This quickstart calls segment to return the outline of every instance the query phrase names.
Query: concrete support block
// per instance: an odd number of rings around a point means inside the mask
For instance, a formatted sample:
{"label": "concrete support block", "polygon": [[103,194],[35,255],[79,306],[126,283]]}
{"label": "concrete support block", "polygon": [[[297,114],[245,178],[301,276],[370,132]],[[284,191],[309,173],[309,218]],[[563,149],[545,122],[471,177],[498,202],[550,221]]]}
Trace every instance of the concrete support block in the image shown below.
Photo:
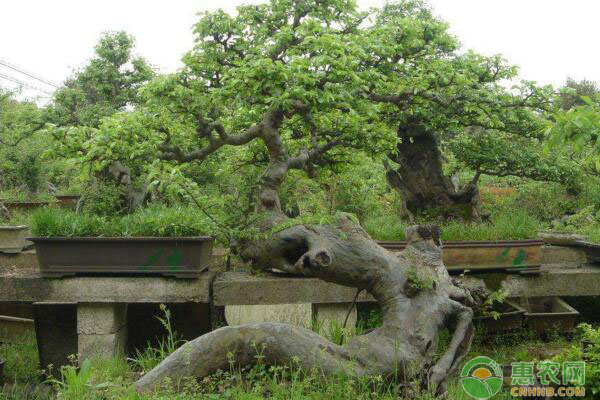
{"label": "concrete support block", "polygon": [[335,327],[342,328],[348,311],[350,311],[346,325],[347,330],[355,327],[357,320],[357,310],[355,305],[351,305],[351,303],[322,303],[322,304],[313,304],[313,312],[317,322],[317,326],[320,327],[320,333],[330,333]]}
{"label": "concrete support block", "polygon": [[[60,367],[64,365],[70,365],[69,357],[76,355],[78,351],[77,346],[78,341],[76,328],[77,322],[77,313],[76,304],[72,303],[33,303],[33,310],[37,343],[41,368],[52,375],[56,378],[60,378]],[[47,368],[52,364],[52,369]]]}
{"label": "concrete support block", "polygon": [[229,325],[239,325],[252,323],[269,322],[274,322],[285,323],[310,329],[312,325],[312,305],[309,303],[302,303],[298,304],[255,305],[237,305],[225,306],[225,316],[226,320]]}
{"label": "concrete support block", "polygon": [[125,326],[127,321],[127,304],[115,303],[79,303],[77,307],[77,330],[78,334],[104,334],[115,333]]}
{"label": "concrete support block", "polygon": [[127,330],[125,326],[115,333],[101,334],[78,334],[78,352],[80,355],[80,361],[93,356],[108,357],[113,357],[119,355],[124,354],[126,349],[127,335]]}
{"label": "concrete support block", "polygon": [[126,350],[127,334],[127,304],[117,303],[79,303],[77,306],[77,319],[78,351],[81,360],[93,356],[103,356],[112,357]]}

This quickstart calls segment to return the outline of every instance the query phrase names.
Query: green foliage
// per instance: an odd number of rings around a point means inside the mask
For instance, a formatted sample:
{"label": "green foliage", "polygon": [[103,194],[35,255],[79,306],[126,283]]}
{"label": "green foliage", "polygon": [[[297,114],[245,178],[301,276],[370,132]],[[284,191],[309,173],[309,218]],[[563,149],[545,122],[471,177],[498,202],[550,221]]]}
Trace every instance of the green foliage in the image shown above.
{"label": "green foliage", "polygon": [[[38,355],[35,335],[29,334],[20,338],[14,343],[0,343],[0,359],[5,360],[4,371],[5,380],[24,384],[37,381],[41,378],[41,371],[39,370]],[[0,390],[0,398],[2,398],[1,394]]]}
{"label": "green foliage", "polygon": [[195,209],[187,207],[166,207],[159,205],[155,205],[124,216],[104,216],[89,214],[80,214],[73,211],[49,208],[36,211],[31,215],[31,230],[34,235],[44,237],[134,237],[139,236],[174,237],[210,235],[213,223]]}
{"label": "green foliage", "polygon": [[[441,229],[441,240],[446,241],[460,240],[464,241],[481,240],[514,240],[535,238],[542,226],[540,222],[523,211],[519,210],[508,211],[491,215],[491,222],[475,223],[466,223],[456,220],[438,223]],[[379,215],[365,220],[364,227],[373,238],[379,240],[405,240],[404,229],[410,225],[397,218],[391,218],[387,215]],[[429,221],[416,221],[425,223]]]}
{"label": "green foliage", "polygon": [[460,162],[472,170],[483,174],[500,177],[511,176],[516,176],[539,181],[556,182],[561,183],[571,188],[576,188],[579,183],[581,172],[577,164],[556,152],[549,156],[544,156],[541,144],[535,139],[531,139],[490,131],[474,130],[468,134],[461,135],[450,142],[449,148]]}
{"label": "green foliage", "polygon": [[547,147],[547,151],[558,148],[569,147],[585,161],[592,162],[596,173],[600,170],[600,143],[598,140],[600,133],[600,98],[581,97],[586,104],[572,108],[567,111],[559,111],[554,114],[554,122],[549,124],[546,134],[548,136]]}
{"label": "green foliage", "polygon": [[160,308],[164,315],[164,317],[156,316],[157,318],[165,329],[167,334],[166,338],[159,340],[158,347],[153,347],[148,344],[148,347],[141,352],[136,350],[136,356],[132,361],[134,365],[144,373],[146,373],[152,369],[177,349],[185,341],[178,339],[177,334],[173,329],[171,323],[171,314],[169,309],[163,304],[161,304]]}
{"label": "green foliage", "polygon": [[112,181],[94,179],[83,190],[81,199],[83,206],[82,208],[85,213],[102,216],[110,216],[124,214],[127,210],[128,206],[125,200],[125,190],[124,186]]}
{"label": "green foliage", "polygon": [[95,48],[95,57],[90,60],[89,64],[65,82],[64,86],[55,92],[53,102],[48,111],[50,120],[59,127],[78,126],[96,127],[102,118],[122,110],[128,105],[134,104],[137,100],[137,92],[141,85],[153,77],[154,73],[145,60],[133,56],[134,40],[131,36],[124,32],[111,32],[103,34]]}
{"label": "green foliage", "polygon": [[559,362],[570,361],[586,361],[585,377],[586,399],[595,399],[600,393],[600,329],[594,328],[586,322],[577,326],[577,335],[579,339],[565,352],[553,358],[553,361]]}
{"label": "green foliage", "polygon": [[559,97],[557,101],[559,106],[562,110],[567,111],[577,106],[582,106],[587,103],[581,98],[584,96],[591,98],[595,97],[600,93],[600,89],[596,82],[584,79],[580,81],[577,81],[569,77],[564,85],[561,89]]}
{"label": "green foliage", "polygon": [[40,109],[32,102],[16,100],[15,93],[5,90],[0,87],[0,148],[9,146],[14,147],[22,141],[30,137],[44,126],[43,116]]}

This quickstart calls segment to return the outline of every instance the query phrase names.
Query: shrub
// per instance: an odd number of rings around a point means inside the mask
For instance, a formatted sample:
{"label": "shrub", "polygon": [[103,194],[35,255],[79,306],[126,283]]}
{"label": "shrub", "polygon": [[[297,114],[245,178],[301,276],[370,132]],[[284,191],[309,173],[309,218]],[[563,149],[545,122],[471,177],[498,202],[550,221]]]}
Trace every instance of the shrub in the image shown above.
{"label": "shrub", "polygon": [[108,181],[93,180],[83,191],[82,196],[83,211],[90,214],[105,216],[122,214],[127,210],[127,206],[125,198],[125,190],[122,185]]}

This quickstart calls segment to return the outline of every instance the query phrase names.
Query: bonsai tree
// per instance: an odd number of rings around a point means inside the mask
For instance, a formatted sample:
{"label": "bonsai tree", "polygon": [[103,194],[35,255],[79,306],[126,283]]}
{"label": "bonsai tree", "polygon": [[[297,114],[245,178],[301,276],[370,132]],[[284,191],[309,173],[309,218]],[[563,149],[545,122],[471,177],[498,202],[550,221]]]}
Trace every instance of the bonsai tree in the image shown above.
{"label": "bonsai tree", "polygon": [[[24,152],[26,154],[18,154],[23,152],[19,147],[23,142],[31,138],[46,125],[42,113],[35,103],[27,101],[20,101],[15,98],[15,93],[0,89],[0,154],[3,160],[0,164],[0,186],[24,185],[29,194],[33,194],[38,190],[40,173],[36,155],[30,152]],[[9,172],[15,165],[7,165],[12,161],[16,161],[18,174],[10,174]],[[0,203],[0,212],[4,217],[8,217],[8,210]]]}
{"label": "bonsai tree", "polygon": [[[404,202],[406,215],[434,208],[442,209],[449,217],[457,214],[479,219],[477,182],[481,174],[500,176],[512,175],[568,183],[570,178],[568,170],[556,165],[554,173],[547,173],[552,160],[544,160],[539,142],[543,137],[544,126],[543,113],[551,108],[551,87],[537,87],[533,82],[524,82],[519,86],[507,91],[502,82],[516,78],[517,68],[508,64],[499,56],[487,57],[471,52],[459,54],[459,42],[448,33],[446,24],[434,17],[424,2],[417,0],[388,4],[378,16],[371,33],[375,38],[367,43],[368,51],[373,55],[365,68],[376,68],[387,77],[382,85],[380,80],[370,84],[369,93],[372,100],[390,105],[384,118],[397,127],[398,144],[386,163],[388,183],[398,191]],[[449,176],[443,174],[444,152],[449,150],[458,161],[473,169],[473,179],[460,187],[453,185]],[[516,140],[527,155],[505,151],[503,146],[509,149]],[[463,145],[468,145],[471,151],[463,151]]]}
{"label": "bonsai tree", "polygon": [[[354,148],[374,153],[392,149],[397,134],[379,117],[385,106],[367,96],[370,83],[382,79],[382,71],[365,67],[373,57],[360,43],[374,37],[369,26],[362,23],[369,15],[357,11],[354,2],[342,0],[310,1],[273,0],[267,4],[239,7],[236,17],[220,11],[205,14],[195,27],[196,48],[184,56],[185,68],[181,73],[158,78],[143,89],[144,104],[133,112],[120,114],[103,121],[89,142],[86,157],[100,165],[125,158],[143,163],[148,174],[157,176],[166,169],[175,180],[182,168],[199,163],[225,163],[241,152],[265,155],[264,166],[250,194],[254,202],[254,233],[238,240],[235,249],[242,258],[261,270],[279,269],[369,291],[383,308],[383,326],[340,347],[309,330],[273,323],[223,328],[189,342],[138,381],[138,390],[148,390],[168,377],[173,383],[186,376],[201,377],[227,367],[230,351],[241,366],[255,362],[256,347],[262,349],[266,364],[288,364],[297,359],[298,366],[307,369],[317,368],[328,374],[343,372],[353,376],[380,375],[408,380],[417,379],[436,392],[445,392],[444,382],[468,351],[473,336],[472,311],[466,304],[474,302],[468,291],[453,284],[442,263],[438,230],[426,227],[409,229],[409,249],[398,258],[375,243],[351,216],[344,214],[313,222],[305,215],[292,220],[283,212],[278,190],[292,171],[306,171],[351,157]],[[446,326],[452,327],[452,342],[438,360],[435,355],[438,332]]]}
{"label": "bonsai tree", "polygon": [[[47,110],[47,116],[52,125],[51,132],[57,140],[55,151],[56,155],[65,156],[79,160],[84,159],[89,149],[86,143],[92,139],[102,119],[134,106],[139,102],[139,88],[154,76],[154,72],[149,64],[142,58],[134,56],[133,52],[135,43],[134,39],[125,32],[110,32],[103,34],[95,48],[95,55],[85,67],[75,73],[55,92],[53,101]],[[115,198],[115,210],[130,210],[139,206],[146,194],[144,190],[139,190],[132,184],[136,174],[122,163],[114,163],[99,169],[93,170],[83,197],[83,205],[92,203],[98,188],[115,187],[113,192],[121,192]]]}
{"label": "bonsai tree", "polygon": [[124,32],[105,32],[95,47],[95,55],[84,68],[76,72],[55,92],[52,104],[48,109],[50,121],[60,127],[73,127],[78,126],[97,127],[101,119],[122,110],[127,106],[135,104],[137,99],[137,91],[142,85],[154,76],[153,70],[144,59],[133,55],[133,51],[135,43],[133,37]]}

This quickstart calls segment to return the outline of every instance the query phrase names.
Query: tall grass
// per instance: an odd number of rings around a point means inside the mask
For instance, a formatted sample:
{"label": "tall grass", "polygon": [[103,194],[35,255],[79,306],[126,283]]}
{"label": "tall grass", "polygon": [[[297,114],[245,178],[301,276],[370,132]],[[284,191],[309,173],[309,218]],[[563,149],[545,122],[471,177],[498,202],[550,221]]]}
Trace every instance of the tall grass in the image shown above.
{"label": "tall grass", "polygon": [[114,236],[119,237],[142,236],[170,237],[193,236],[210,234],[212,223],[201,213],[197,209],[183,206],[167,207],[155,205],[124,216],[104,216],[89,214],[83,214],[68,210],[47,208],[38,210],[33,213],[30,220],[32,233],[37,236],[48,237],[55,237],[59,236],[70,237],[78,236],[85,237],[103,237]]}
{"label": "tall grass", "polygon": [[[438,224],[443,232],[441,237],[444,241],[497,240],[514,240],[535,238],[544,225],[533,217],[521,210],[513,210],[509,212],[498,213],[491,216],[491,222],[473,223],[467,223],[456,220]],[[378,215],[366,219],[362,225],[375,240],[405,240],[404,229],[411,224],[401,221],[399,217],[392,217],[388,215]],[[437,223],[429,221],[417,221],[422,224]]]}

